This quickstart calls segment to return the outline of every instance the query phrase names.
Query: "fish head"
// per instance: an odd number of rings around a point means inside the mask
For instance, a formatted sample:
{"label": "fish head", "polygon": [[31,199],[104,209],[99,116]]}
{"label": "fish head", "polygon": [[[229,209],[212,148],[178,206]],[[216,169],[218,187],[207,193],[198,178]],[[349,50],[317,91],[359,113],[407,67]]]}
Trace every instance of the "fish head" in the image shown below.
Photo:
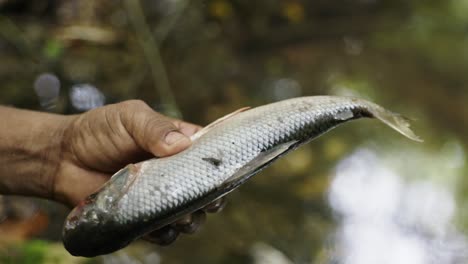
{"label": "fish head", "polygon": [[119,202],[128,189],[132,184],[138,172],[133,164],[126,167],[113,175],[109,181],[99,190],[82,201],[71,211],[67,217],[63,228],[62,239],[65,247],[72,255],[90,257],[109,253],[124,247],[132,240],[127,238],[129,230],[115,219],[118,212]]}
{"label": "fish head", "polygon": [[117,243],[118,241],[122,241],[122,232],[108,215],[95,205],[92,201],[95,200],[97,195],[92,195],[83,201],[72,210],[66,219],[62,235],[64,246],[71,254],[77,256],[92,257],[112,252],[126,246],[129,242],[124,241],[121,243]]}

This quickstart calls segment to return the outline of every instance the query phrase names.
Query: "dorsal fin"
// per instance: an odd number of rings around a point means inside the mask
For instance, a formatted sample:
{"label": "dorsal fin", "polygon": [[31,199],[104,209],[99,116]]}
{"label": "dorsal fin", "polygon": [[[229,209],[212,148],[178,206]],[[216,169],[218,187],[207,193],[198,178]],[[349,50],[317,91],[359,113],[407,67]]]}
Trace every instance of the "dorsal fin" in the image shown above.
{"label": "dorsal fin", "polygon": [[206,126],[196,133],[189,138],[193,141],[197,139],[217,125],[230,118],[236,115],[249,109],[251,108],[249,107],[244,107],[237,110],[218,119]]}

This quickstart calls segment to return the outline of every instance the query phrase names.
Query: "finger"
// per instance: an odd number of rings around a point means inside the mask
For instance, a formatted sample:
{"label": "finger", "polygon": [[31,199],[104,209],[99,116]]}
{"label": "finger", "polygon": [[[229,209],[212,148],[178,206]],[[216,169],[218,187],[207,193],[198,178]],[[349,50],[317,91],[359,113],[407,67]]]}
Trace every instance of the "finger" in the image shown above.
{"label": "finger", "polygon": [[202,129],[202,127],[197,125],[182,121],[178,120],[174,120],[174,124],[178,127],[181,132],[188,137],[192,136],[194,134],[200,130]]}
{"label": "finger", "polygon": [[145,236],[144,239],[150,242],[158,244],[162,246],[168,245],[174,242],[177,238],[179,234],[179,231],[178,231],[171,226],[169,225],[160,229],[153,231]]}
{"label": "finger", "polygon": [[179,219],[173,224],[175,225],[179,225],[181,226],[190,224],[192,221],[192,214],[188,214]]}
{"label": "finger", "polygon": [[225,206],[227,202],[227,200],[223,197],[222,197],[209,204],[202,209],[204,211],[208,213],[216,213],[221,211]]}
{"label": "finger", "polygon": [[190,215],[188,215],[177,221],[174,225],[174,229],[182,233],[191,234],[196,232],[206,220],[206,214],[202,211],[200,210],[195,212]]}
{"label": "finger", "polygon": [[121,121],[139,146],[156,156],[161,157],[171,155],[179,152],[190,146],[191,142],[187,136],[181,132],[172,119],[158,113],[154,111],[147,105],[143,102],[133,100],[122,103],[121,116]]}

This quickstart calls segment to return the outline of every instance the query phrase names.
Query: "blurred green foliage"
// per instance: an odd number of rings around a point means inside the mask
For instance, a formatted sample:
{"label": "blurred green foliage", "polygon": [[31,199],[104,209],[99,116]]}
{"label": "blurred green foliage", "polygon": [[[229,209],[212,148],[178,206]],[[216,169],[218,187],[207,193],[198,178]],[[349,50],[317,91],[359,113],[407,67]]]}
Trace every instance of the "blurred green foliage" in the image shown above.
{"label": "blurred green foliage", "polygon": [[18,248],[11,250],[15,253],[8,253],[8,255],[4,255],[0,256],[0,263],[21,263],[28,264],[43,263],[44,257],[47,253],[46,248],[47,250],[46,242],[34,240],[23,244]]}

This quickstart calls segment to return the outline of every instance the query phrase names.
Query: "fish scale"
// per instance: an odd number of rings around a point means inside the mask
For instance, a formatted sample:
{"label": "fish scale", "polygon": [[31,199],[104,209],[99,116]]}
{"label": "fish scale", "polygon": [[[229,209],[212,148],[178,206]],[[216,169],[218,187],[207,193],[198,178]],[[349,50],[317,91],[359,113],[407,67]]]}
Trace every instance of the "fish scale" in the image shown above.
{"label": "fish scale", "polygon": [[193,212],[233,190],[277,158],[338,125],[349,120],[364,117],[374,117],[411,139],[419,140],[410,129],[405,119],[373,103],[358,98],[329,96],[317,96],[295,98],[235,113],[215,122],[192,137],[193,143],[189,148],[173,156],[157,159],[151,159],[135,165],[130,165],[115,174],[106,185],[71,212],[65,224],[63,235],[64,246],[74,255],[91,256],[108,253],[120,249],[139,237],[176,220],[185,214]]}
{"label": "fish scale", "polygon": [[[135,213],[139,215],[156,214],[169,208],[173,208],[184,202],[185,199],[177,199],[177,197],[190,200],[202,195],[210,189],[216,187],[217,181],[212,181],[210,177],[206,177],[202,174],[208,175],[212,175],[220,181],[225,180],[222,176],[229,174],[222,171],[223,167],[219,167],[220,171],[213,171],[209,164],[205,164],[205,166],[194,166],[195,170],[191,172],[187,171],[180,162],[186,159],[182,155],[178,160],[174,161],[172,166],[173,170],[166,172],[170,175],[174,173],[174,177],[167,177],[162,179],[154,177],[139,177],[134,184],[134,188],[127,195],[123,197],[121,206],[119,206],[119,214],[130,219],[135,219],[134,215],[125,213],[130,212],[134,212],[127,207],[138,208],[142,209]],[[192,179],[194,175],[198,175],[198,179],[205,184],[205,189],[193,196],[193,192],[188,191],[185,196],[180,195],[176,192],[162,193],[163,201],[161,203],[167,207],[155,207],[148,210],[144,207],[136,207],[128,201],[136,200],[140,202],[144,199],[142,190],[154,186],[169,184],[176,181],[184,190],[191,190],[192,186],[196,187],[185,179]],[[297,129],[295,125],[278,130],[272,129],[264,123],[251,129],[246,133],[259,134],[256,141],[240,145],[240,149],[244,153],[244,157],[251,157],[262,150],[268,148],[268,145],[272,145],[281,140],[281,135],[287,135],[289,127],[292,132]],[[196,158],[203,159],[199,157],[203,155],[216,157],[217,153],[213,153],[216,149],[223,148],[225,140],[221,137],[220,139],[212,141],[211,144],[207,144],[203,145],[204,142],[197,142],[201,147],[194,146],[188,150],[187,154],[192,155]],[[154,175],[159,169],[157,162],[160,160],[155,160],[151,167],[152,168],[142,175]],[[298,124],[299,126],[305,126],[305,121],[294,115],[292,117],[292,124]],[[247,150],[252,153],[245,155]],[[249,126],[251,122],[251,121],[244,125]],[[273,133],[273,137],[267,135]],[[193,149],[197,153],[191,153]],[[234,134],[238,131],[233,130]],[[175,191],[181,190],[177,188]],[[170,181],[166,183],[163,181]],[[124,221],[127,223],[131,221]]]}

